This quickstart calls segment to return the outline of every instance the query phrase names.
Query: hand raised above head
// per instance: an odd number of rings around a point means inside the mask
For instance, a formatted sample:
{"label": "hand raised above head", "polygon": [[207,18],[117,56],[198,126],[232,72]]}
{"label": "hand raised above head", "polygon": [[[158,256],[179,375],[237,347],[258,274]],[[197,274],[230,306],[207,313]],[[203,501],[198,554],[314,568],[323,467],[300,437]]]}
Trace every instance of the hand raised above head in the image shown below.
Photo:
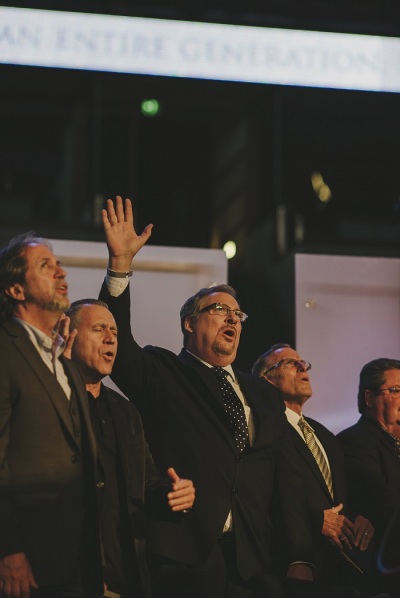
{"label": "hand raised above head", "polygon": [[109,267],[114,270],[120,272],[128,271],[133,258],[148,240],[151,235],[152,224],[147,225],[140,235],[135,232],[133,213],[131,199],[126,199],[124,203],[121,196],[116,196],[115,203],[110,199],[107,200],[107,208],[102,210],[102,218],[109,255]]}

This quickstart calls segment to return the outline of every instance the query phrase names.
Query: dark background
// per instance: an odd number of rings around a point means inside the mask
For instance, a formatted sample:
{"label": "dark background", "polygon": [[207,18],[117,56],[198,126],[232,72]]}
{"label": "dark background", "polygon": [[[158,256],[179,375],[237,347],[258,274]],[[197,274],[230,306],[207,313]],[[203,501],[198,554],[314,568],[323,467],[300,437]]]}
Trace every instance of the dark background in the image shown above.
{"label": "dark background", "polygon": [[[118,194],[133,198],[138,230],[151,221],[155,225],[150,244],[195,247],[221,247],[229,238],[237,242],[237,255],[229,263],[229,282],[238,289],[243,309],[250,314],[238,361],[245,370],[272,342],[294,342],[294,278],[293,257],[295,252],[399,257],[400,253],[400,123],[399,96],[395,94],[287,87],[1,65],[0,76],[0,242],[31,228],[44,237],[103,241],[99,212],[105,198]],[[395,36],[400,35],[400,9],[397,2],[364,0],[308,1],[165,1],[140,3],[124,1],[81,2],[11,2],[4,5],[301,29]],[[333,194],[330,202],[322,205],[311,187],[311,173],[320,171]],[[161,103],[161,112],[152,118],[141,115],[141,100],[155,97]]]}

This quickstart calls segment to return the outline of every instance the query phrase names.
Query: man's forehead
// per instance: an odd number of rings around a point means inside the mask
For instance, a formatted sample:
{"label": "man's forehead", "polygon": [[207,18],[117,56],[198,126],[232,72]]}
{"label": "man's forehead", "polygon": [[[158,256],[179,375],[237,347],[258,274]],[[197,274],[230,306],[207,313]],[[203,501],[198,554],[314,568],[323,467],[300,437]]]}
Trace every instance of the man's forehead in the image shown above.
{"label": "man's forehead", "polygon": [[384,373],[384,377],[386,381],[396,381],[396,384],[400,384],[400,370],[398,369],[389,369],[391,370],[386,370]]}
{"label": "man's forehead", "polygon": [[300,359],[300,357],[298,353],[293,349],[291,348],[285,347],[283,348],[278,349],[274,352],[273,357],[275,362],[281,361],[283,359],[287,358]]}
{"label": "man's forehead", "polygon": [[25,251],[25,256],[28,261],[33,261],[38,259],[47,258],[52,258],[57,259],[51,249],[45,245],[36,243],[33,243],[26,246]]}
{"label": "man's forehead", "polygon": [[116,326],[114,318],[110,311],[106,308],[102,306],[94,305],[87,304],[82,307],[82,314],[83,318],[88,324],[92,325],[96,323],[99,324],[105,323],[114,326]]}
{"label": "man's forehead", "polygon": [[217,292],[206,296],[203,300],[202,305],[203,307],[215,303],[219,303],[227,305],[230,307],[237,308],[238,304],[235,298],[227,293],[221,292]]}

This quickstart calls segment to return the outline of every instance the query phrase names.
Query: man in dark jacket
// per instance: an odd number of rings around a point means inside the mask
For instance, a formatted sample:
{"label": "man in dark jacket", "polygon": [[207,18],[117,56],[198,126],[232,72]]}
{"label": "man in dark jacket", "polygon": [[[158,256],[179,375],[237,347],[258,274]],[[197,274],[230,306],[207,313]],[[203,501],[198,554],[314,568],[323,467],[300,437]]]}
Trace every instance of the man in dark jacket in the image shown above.
{"label": "man in dark jacket", "polygon": [[134,406],[125,398],[102,383],[102,379],[110,374],[117,354],[118,334],[116,323],[106,304],[96,299],[84,299],[73,303],[66,314],[70,319],[70,328],[77,331],[72,348],[72,359],[79,366],[86,385],[93,428],[96,438],[99,457],[99,471],[97,487],[97,501],[99,513],[103,559],[103,576],[107,594],[111,592],[124,598],[149,598],[150,586],[146,558],[146,515],[167,518],[171,511],[177,513],[191,508],[194,500],[194,489],[191,480],[180,479],[172,467],[167,470],[172,486],[162,479],[154,464],[145,439],[140,415]]}
{"label": "man in dark jacket", "polygon": [[[311,521],[315,540],[318,546],[314,576],[316,580],[330,584],[354,584],[361,586],[365,576],[360,574],[343,556],[348,554],[355,559],[357,553],[363,558],[362,554],[368,547],[374,535],[374,529],[370,521],[361,515],[357,514],[350,519],[347,501],[347,488],[344,464],[344,457],[339,443],[333,434],[319,422],[303,415],[304,405],[312,395],[310,375],[311,364],[303,359],[289,344],[275,344],[257,359],[252,369],[253,373],[271,383],[278,389],[286,407],[286,415],[299,458],[298,464],[306,490]],[[363,513],[362,509],[354,512]]]}
{"label": "man in dark jacket", "polygon": [[[392,519],[400,506],[400,360],[381,357],[368,363],[361,369],[358,393],[358,408],[361,416],[357,423],[341,432],[338,437],[344,452],[349,496],[349,500],[374,523],[380,540],[384,535]],[[397,549],[397,562],[389,552],[389,545],[386,541],[382,564],[386,564],[389,569],[398,567],[400,554]],[[385,581],[389,589],[393,589],[394,595],[398,595],[400,584],[398,577],[394,580],[389,575]]]}
{"label": "man in dark jacket", "polygon": [[[100,293],[115,317],[119,330],[119,349],[112,377],[127,397],[134,402],[141,412],[149,444],[156,463],[162,469],[173,462],[181,474],[192,477],[196,487],[196,505],[192,516],[173,529],[169,524],[154,525],[150,533],[150,549],[157,557],[161,579],[174,579],[177,596],[207,597],[253,596],[259,587],[262,596],[281,596],[275,588],[267,590],[262,586],[275,583],[267,576],[271,572],[270,545],[272,523],[270,510],[273,493],[278,491],[281,505],[286,515],[289,576],[310,579],[313,548],[301,493],[301,481],[294,466],[290,440],[285,437],[286,425],[282,404],[274,388],[252,376],[236,370],[233,366],[246,314],[241,310],[234,290],[225,284],[203,289],[187,300],[181,310],[181,324],[185,345],[179,355],[158,347],[140,347],[133,338],[130,327],[130,297],[128,284],[132,259],[151,235],[150,225],[138,236],[134,230],[131,202],[117,197],[116,204],[109,200],[103,218],[110,258],[107,280]],[[163,586],[158,584],[159,595],[172,595]]]}
{"label": "man in dark jacket", "polygon": [[87,579],[90,592],[101,591],[100,556],[96,520],[92,516],[95,479],[96,445],[90,422],[90,416],[84,384],[76,366],[62,356],[63,340],[54,330],[61,315],[69,305],[66,274],[47,241],[28,234],[13,239],[0,250],[0,553],[0,595],[12,598],[40,597],[83,598],[82,575],[82,558],[91,563],[92,579]]}

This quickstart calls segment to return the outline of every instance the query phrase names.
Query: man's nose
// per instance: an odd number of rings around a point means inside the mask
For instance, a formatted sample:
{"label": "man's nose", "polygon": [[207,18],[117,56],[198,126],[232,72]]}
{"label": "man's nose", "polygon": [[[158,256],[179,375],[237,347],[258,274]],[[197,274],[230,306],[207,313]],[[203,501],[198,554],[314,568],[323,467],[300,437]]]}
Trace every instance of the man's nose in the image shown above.
{"label": "man's nose", "polygon": [[236,323],[239,321],[240,321],[238,317],[235,312],[237,311],[235,310],[229,310],[226,317],[227,321]]}
{"label": "man's nose", "polygon": [[66,278],[67,274],[65,270],[59,265],[57,265],[56,268],[55,274],[57,278]]}
{"label": "man's nose", "polygon": [[109,330],[106,329],[104,332],[104,336],[103,338],[104,342],[108,343],[109,344],[113,344],[116,342],[116,338],[114,334]]}

